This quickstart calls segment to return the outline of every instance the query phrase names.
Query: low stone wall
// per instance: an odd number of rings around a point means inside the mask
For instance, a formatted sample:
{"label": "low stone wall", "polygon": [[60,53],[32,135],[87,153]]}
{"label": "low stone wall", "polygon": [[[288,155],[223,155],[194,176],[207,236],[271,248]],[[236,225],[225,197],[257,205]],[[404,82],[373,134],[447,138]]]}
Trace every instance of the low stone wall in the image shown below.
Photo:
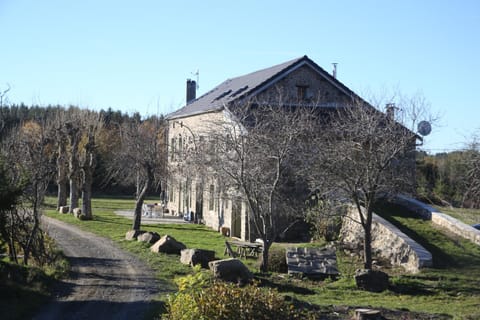
{"label": "low stone wall", "polygon": [[441,227],[449,231],[478,245],[480,245],[480,231],[448,215],[438,212],[434,212],[431,219],[432,223]]}
{"label": "low stone wall", "polygon": [[[432,265],[432,255],[427,250],[404,234],[397,228],[389,222],[375,214],[374,213],[372,227],[372,249],[374,253],[388,259],[392,265],[403,267],[407,271],[413,273],[418,272],[420,268],[427,267]],[[341,232],[341,238],[344,243],[359,248],[363,247],[364,232],[362,226],[357,221],[359,220],[358,213],[355,208],[351,208],[343,221]]]}
{"label": "low stone wall", "polygon": [[394,201],[399,204],[407,207],[407,208],[416,212],[422,217],[432,221],[432,223],[445,229],[454,234],[471,241],[480,246],[480,231],[446,214],[442,213],[438,210],[417,200],[409,198],[405,196],[398,196]]}

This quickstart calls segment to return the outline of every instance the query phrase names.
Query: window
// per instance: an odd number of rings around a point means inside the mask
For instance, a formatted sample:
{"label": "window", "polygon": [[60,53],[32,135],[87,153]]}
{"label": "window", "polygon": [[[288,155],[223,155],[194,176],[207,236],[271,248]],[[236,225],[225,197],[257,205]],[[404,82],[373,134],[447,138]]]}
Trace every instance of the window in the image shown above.
{"label": "window", "polygon": [[168,194],[169,200],[170,202],[174,202],[175,201],[174,192],[173,184],[172,183],[169,187],[169,191]]}
{"label": "window", "polygon": [[172,161],[176,158],[175,157],[176,142],[175,138],[172,138],[171,141],[171,150],[170,148],[171,154],[171,159]]}
{"label": "window", "polygon": [[181,158],[182,154],[183,150],[182,151],[183,147],[183,140],[181,135],[180,134],[178,139],[179,141],[178,152]]}
{"label": "window", "polygon": [[210,185],[209,190],[209,210],[212,211],[214,210],[214,185]]}
{"label": "window", "polygon": [[308,86],[304,85],[297,85],[297,99],[300,100],[305,100],[307,97],[307,92]]}

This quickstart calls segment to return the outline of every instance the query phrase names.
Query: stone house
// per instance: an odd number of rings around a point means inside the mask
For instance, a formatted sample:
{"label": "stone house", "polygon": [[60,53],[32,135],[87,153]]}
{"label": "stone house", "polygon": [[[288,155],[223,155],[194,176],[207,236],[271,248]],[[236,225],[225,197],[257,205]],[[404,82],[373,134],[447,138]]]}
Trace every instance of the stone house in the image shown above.
{"label": "stone house", "polygon": [[[254,99],[263,103],[278,104],[280,93],[283,102],[289,105],[301,105],[326,108],[334,108],[357,99],[364,101],[338,80],[335,75],[327,72],[306,56],[235,78],[228,79],[203,95],[196,99],[196,83],[192,80],[187,80],[187,105],[167,116],[168,126],[168,164],[171,169],[182,160],[176,157],[193,144],[207,138],[209,130],[215,130],[211,125],[212,121],[224,121],[231,118],[228,107]],[[166,206],[172,215],[189,215],[214,229],[245,240],[250,238],[247,215],[248,209],[240,198],[222,196],[219,192],[218,182],[207,174],[202,176],[195,172],[172,171],[167,182],[167,191]]]}

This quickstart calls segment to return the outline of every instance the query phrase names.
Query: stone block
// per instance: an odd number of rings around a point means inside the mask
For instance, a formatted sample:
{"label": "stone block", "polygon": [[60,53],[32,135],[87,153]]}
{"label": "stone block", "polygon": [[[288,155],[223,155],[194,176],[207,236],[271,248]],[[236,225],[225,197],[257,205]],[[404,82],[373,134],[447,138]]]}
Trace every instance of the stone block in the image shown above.
{"label": "stone block", "polygon": [[67,206],[60,206],[59,209],[59,213],[65,214],[69,212],[69,208],[71,207]]}
{"label": "stone block", "polygon": [[139,236],[146,232],[147,231],[137,230],[130,230],[126,232],[126,234],[125,239],[130,241],[132,240],[136,240],[138,237]]}
{"label": "stone block", "polygon": [[372,292],[381,292],[387,290],[389,285],[389,278],[388,274],[380,271],[367,269],[361,269],[356,271],[355,275],[355,279],[357,287],[364,290]]}
{"label": "stone block", "polygon": [[79,218],[81,217],[79,216],[83,213],[82,212],[81,208],[75,208],[74,207],[73,212],[74,217]]}
{"label": "stone block", "polygon": [[236,283],[242,285],[247,284],[251,282],[253,278],[253,274],[249,270],[240,260],[233,258],[228,259],[218,260],[209,262],[209,267],[212,272],[215,278],[225,281],[230,282]]}
{"label": "stone block", "polygon": [[168,235],[166,235],[159,239],[152,247],[151,245],[150,250],[153,252],[159,253],[176,254],[180,255],[181,250],[186,249],[186,246],[182,243],[178,241],[177,241],[172,237]]}
{"label": "stone block", "polygon": [[215,251],[200,249],[185,249],[181,251],[181,257],[180,259],[181,263],[186,264],[193,266],[200,264],[204,268],[209,268],[209,262],[215,260]]}
{"label": "stone block", "polygon": [[156,242],[161,238],[159,234],[156,232],[146,232],[139,235],[138,234],[137,241],[142,242],[146,242],[152,244]]}

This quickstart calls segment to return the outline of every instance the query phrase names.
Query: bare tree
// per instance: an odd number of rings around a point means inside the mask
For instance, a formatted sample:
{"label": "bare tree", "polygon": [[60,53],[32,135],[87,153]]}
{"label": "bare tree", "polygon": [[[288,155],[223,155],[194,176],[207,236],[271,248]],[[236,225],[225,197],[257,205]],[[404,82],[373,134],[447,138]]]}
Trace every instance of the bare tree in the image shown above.
{"label": "bare tree", "polygon": [[78,157],[79,151],[79,146],[81,139],[81,130],[76,120],[65,122],[65,127],[67,134],[70,150],[69,148],[68,165],[69,170],[68,173],[70,192],[70,205],[69,212],[72,213],[74,208],[78,208],[79,204],[79,197],[80,193],[79,189],[80,185],[80,166]]}
{"label": "bare tree", "polygon": [[120,127],[120,131],[121,146],[114,157],[113,162],[110,168],[110,176],[120,181],[125,184],[134,184],[136,187],[134,219],[132,227],[133,230],[140,230],[141,224],[142,207],[146,196],[152,187],[158,187],[164,177],[166,149],[165,148],[165,124],[162,118],[153,117],[144,121],[136,119],[124,122]]}
{"label": "bare tree", "polygon": [[83,138],[84,142],[79,154],[79,160],[81,171],[82,208],[82,218],[89,220],[93,218],[91,205],[93,177],[96,165],[96,160],[97,146],[96,139],[103,125],[103,120],[100,114],[87,110],[82,111],[83,129]]}
{"label": "bare tree", "polygon": [[277,106],[246,103],[226,111],[228,115],[224,120],[212,121],[207,132],[202,133],[209,139],[197,145],[196,152],[190,150],[183,162],[184,167],[194,167],[198,175],[203,175],[205,179],[214,179],[226,194],[232,198],[238,197],[247,203],[248,225],[253,227],[252,233],[263,240],[262,270],[267,271],[269,249],[278,236],[297,218],[303,216],[302,204],[305,193],[301,186],[307,186],[302,181],[300,173],[305,154],[302,149],[307,136],[308,124],[312,114],[306,110],[284,107],[281,103]]}
{"label": "bare tree", "polygon": [[65,109],[58,109],[53,119],[55,130],[56,135],[55,140],[57,147],[57,156],[56,160],[57,172],[56,178],[57,188],[57,210],[62,206],[66,206],[68,198],[68,186],[67,188],[68,180],[68,140],[67,133],[65,125],[67,121],[66,120],[67,115]]}
{"label": "bare tree", "polygon": [[38,122],[31,121],[23,124],[18,130],[12,131],[2,148],[5,158],[11,164],[10,169],[11,185],[22,185],[22,192],[20,201],[9,212],[8,228],[10,232],[10,240],[21,247],[24,256],[23,260],[24,264],[28,264],[32,252],[36,258],[43,252],[43,234],[40,229],[40,222],[41,208],[48,185],[54,174],[54,148],[52,143],[50,126],[46,121]]}
{"label": "bare tree", "polygon": [[[400,192],[414,193],[415,183],[415,153],[416,141],[421,138],[414,133],[414,128],[425,107],[421,99],[414,99],[395,105],[389,104],[385,114],[363,101],[355,101],[350,105],[330,111],[327,117],[323,117],[322,129],[315,139],[313,148],[318,154],[315,160],[311,176],[314,186],[335,200],[347,201],[352,202],[358,213],[356,220],[363,227],[364,235],[364,262],[366,270],[372,268],[372,217],[374,205],[379,197]],[[409,126],[412,130],[401,124],[397,120]]]}

